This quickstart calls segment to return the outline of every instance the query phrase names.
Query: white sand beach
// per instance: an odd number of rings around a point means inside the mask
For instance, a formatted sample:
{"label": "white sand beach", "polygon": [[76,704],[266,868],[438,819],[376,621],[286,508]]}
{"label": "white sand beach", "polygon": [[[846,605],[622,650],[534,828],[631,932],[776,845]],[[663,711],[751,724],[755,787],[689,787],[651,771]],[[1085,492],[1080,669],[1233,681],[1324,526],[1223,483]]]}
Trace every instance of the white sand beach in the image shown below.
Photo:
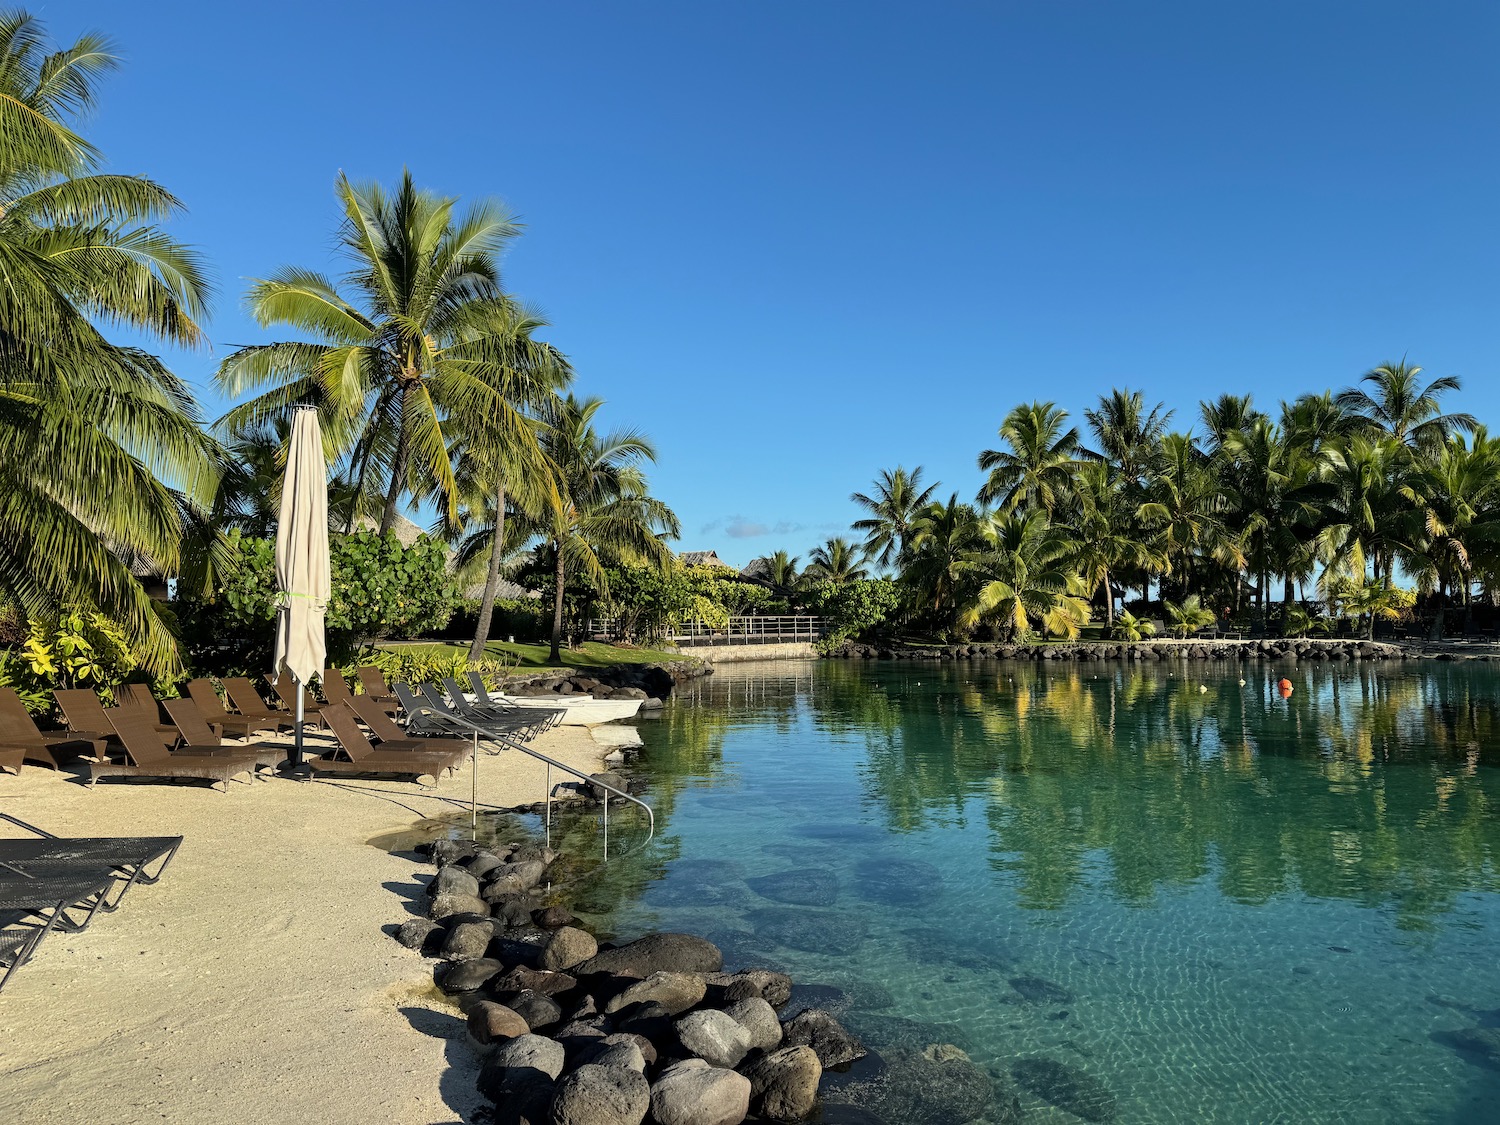
{"label": "white sand beach", "polygon": [[[430,962],[397,944],[382,928],[409,916],[405,903],[431,870],[368,845],[368,839],[423,819],[467,810],[473,767],[469,764],[436,788],[375,780],[301,783],[279,778],[219,790],[184,784],[101,781],[93,791],[74,777],[28,767],[21,776],[0,776],[0,810],[61,836],[183,835],[186,840],[159,885],[133,888],[117,914],[100,916],[82,935],[52,934],[0,995],[0,1119],[32,1122],[187,1123],[194,1125],[263,1122],[428,1125],[461,1121],[478,1102],[473,1083],[476,1067],[460,1021],[432,986]],[[542,799],[546,766],[517,752],[479,759],[479,801],[496,807]],[[606,749],[581,728],[561,728],[539,737],[535,747],[579,769],[595,772]],[[25,834],[0,820],[0,837]]]}

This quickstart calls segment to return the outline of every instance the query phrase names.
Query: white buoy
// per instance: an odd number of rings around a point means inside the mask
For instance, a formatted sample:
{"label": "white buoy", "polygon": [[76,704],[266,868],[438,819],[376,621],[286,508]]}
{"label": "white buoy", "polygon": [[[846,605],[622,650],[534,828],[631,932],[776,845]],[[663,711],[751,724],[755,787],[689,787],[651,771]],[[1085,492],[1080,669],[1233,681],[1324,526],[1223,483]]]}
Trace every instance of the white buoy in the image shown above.
{"label": "white buoy", "polygon": [[1245,686],[1246,682],[1242,677],[1238,682],[1241,687]]}
{"label": "white buoy", "polygon": [[1200,694],[1204,694],[1207,693],[1208,689],[1206,685],[1200,685]]}

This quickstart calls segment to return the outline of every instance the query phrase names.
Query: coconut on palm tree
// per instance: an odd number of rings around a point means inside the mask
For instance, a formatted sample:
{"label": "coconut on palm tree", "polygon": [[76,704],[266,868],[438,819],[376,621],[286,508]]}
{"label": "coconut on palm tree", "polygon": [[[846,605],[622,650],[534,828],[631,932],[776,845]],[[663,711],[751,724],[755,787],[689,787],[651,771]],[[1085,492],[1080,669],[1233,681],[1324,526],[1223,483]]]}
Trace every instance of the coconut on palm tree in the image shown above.
{"label": "coconut on palm tree", "polygon": [[[111,342],[98,325],[112,324],[175,346],[202,347],[207,285],[199,256],[165,234],[155,223],[182,210],[177,198],[144,177],[101,173],[102,156],[71,125],[96,104],[99,81],[118,64],[109,42],[91,34],[53,51],[39,22],[23,12],[0,13],[0,271],[6,284],[0,286],[0,590],[34,620],[77,605],[98,609],[120,624],[147,667],[162,672],[176,665],[176,642],[132,571],[132,563],[145,563],[166,574],[180,571],[183,541],[211,505],[219,468],[217,447],[199,427],[190,389],[150,353]],[[204,528],[211,555],[214,536]]]}

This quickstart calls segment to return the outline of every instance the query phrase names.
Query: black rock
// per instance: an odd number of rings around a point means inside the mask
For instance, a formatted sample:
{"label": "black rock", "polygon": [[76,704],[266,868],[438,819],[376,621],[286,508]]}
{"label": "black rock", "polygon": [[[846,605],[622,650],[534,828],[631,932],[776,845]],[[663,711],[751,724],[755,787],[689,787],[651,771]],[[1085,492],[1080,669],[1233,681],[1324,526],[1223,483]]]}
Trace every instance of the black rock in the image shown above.
{"label": "black rock", "polygon": [[838,879],[832,872],[821,868],[799,868],[747,880],[748,885],[762,897],[786,904],[809,906],[829,906],[837,899],[839,890]]}
{"label": "black rock", "polygon": [[1010,978],[1009,983],[1012,989],[1028,1003],[1040,1005],[1059,1005],[1072,1003],[1076,997],[1070,991],[1054,982],[1032,975]]}
{"label": "black rock", "polygon": [[499,961],[488,957],[441,963],[435,970],[435,980],[439,988],[449,994],[477,991],[505,970],[505,966]]}
{"label": "black rock", "polygon": [[723,968],[723,956],[719,949],[704,939],[693,935],[669,933],[649,934],[625,945],[603,950],[575,969],[579,976],[597,973],[631,974],[643,978],[657,971],[713,973]]}
{"label": "black rock", "polygon": [[1012,1125],[1021,1118],[1019,1101],[1007,1084],[999,1092],[989,1076],[960,1051],[946,1045],[935,1045],[924,1051],[901,1047],[885,1054],[881,1065],[870,1067],[862,1063],[844,1076],[834,1075],[825,1081],[825,1100],[830,1103],[851,1103],[874,1114],[879,1120],[927,1125],[966,1125],[979,1119],[999,1125]]}
{"label": "black rock", "polygon": [[863,943],[867,934],[867,924],[859,916],[841,913],[783,909],[762,911],[754,920],[756,934],[790,948],[806,951],[847,955],[856,952]]}
{"label": "black rock", "polygon": [[869,857],[860,861],[856,867],[856,892],[867,900],[893,906],[908,907],[930,905],[942,896],[943,882],[941,872],[933,865],[923,861],[900,858]]}
{"label": "black rock", "polygon": [[642,1073],[628,1066],[586,1064],[564,1077],[558,1085],[550,1110],[552,1125],[638,1125],[644,1118],[651,1102],[650,1086]]}
{"label": "black rock", "polygon": [[441,946],[445,933],[442,926],[431,920],[424,918],[413,918],[403,923],[395,933],[396,940],[407,948],[425,951],[434,951]]}
{"label": "black rock", "polygon": [[559,1024],[563,1016],[561,1006],[550,997],[531,990],[525,990],[511,996],[505,1004],[522,1017],[533,1032]]}
{"label": "black rock", "polygon": [[1090,1122],[1107,1122],[1113,1120],[1116,1112],[1116,1098],[1100,1081],[1080,1069],[1053,1059],[1043,1057],[1020,1060],[1011,1067],[1012,1075],[1023,1088],[1051,1104]]}
{"label": "black rock", "polygon": [[828,1013],[817,1009],[806,1009],[782,1025],[784,1047],[804,1045],[812,1048],[825,1069],[846,1065],[866,1055],[865,1047]]}

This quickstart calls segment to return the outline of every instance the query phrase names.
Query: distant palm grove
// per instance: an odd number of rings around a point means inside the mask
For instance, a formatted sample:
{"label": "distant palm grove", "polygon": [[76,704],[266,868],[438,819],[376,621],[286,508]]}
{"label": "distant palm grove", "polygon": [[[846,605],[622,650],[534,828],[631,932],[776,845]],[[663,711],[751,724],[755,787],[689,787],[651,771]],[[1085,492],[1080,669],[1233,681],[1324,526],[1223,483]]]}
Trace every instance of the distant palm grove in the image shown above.
{"label": "distant palm grove", "polygon": [[[860,579],[868,566],[891,567],[908,628],[954,639],[987,629],[1000,637],[1075,636],[1092,621],[1108,636],[1132,641],[1166,626],[1185,636],[1213,623],[1302,633],[1409,620],[1422,609],[1434,632],[1471,625],[1476,600],[1490,605],[1500,585],[1500,445],[1468,414],[1444,412],[1443,398],[1460,387],[1456,377],[1431,379],[1405,360],[1379,365],[1345,390],[1303,395],[1266,413],[1245,394],[1204,401],[1187,426],[1138,391],[1113,390],[1085,413],[1083,431],[1050,401],[1017,405],[999,426],[1000,446],[977,455],[986,478],[972,503],[924,482],[921,468],[883,471],[871,491],[851,498],[869,514],[852,526],[862,543],[834,539],[816,552],[812,568]],[[1129,607],[1161,615],[1154,621]]]}
{"label": "distant palm grove", "polygon": [[[758,561],[748,578],[679,581],[668,597],[658,576],[682,571],[666,544],[679,534],[676,515],[649,491],[654,444],[638,430],[603,428],[601,401],[575,394],[569,357],[542,337],[543,319],[504,287],[499,258],[522,228],[496,201],[463,202],[422,188],[406,170],[389,185],[334,180],[341,273],[331,276],[292,262],[249,285],[243,301],[273,341],[237,348],[217,363],[217,390],[234,404],[220,419],[204,420],[188,384],[136,340],[205,350],[210,288],[207,264],[163,229],[184,205],[146,176],[100,172],[104,158],[78,131],[116,57],[95,35],[59,49],[28,13],[0,13],[0,528],[0,680],[38,697],[43,685],[107,684],[135,671],[170,685],[193,663],[256,667],[264,652],[234,649],[234,637],[264,626],[273,610],[268,550],[291,411],[317,408],[330,462],[336,586],[329,626],[350,638],[421,632],[448,620],[468,587],[470,657],[481,655],[510,578],[545,596],[531,612],[554,654],[588,611],[603,610],[657,634],[667,620],[770,610],[828,614],[839,637],[881,630],[925,638],[1075,636],[1087,626],[1122,639],[1231,621],[1294,632],[1424,616],[1434,630],[1466,625],[1477,601],[1491,602],[1500,565],[1500,450],[1471,416],[1444,412],[1457,378],[1429,379],[1403,360],[1378,366],[1349,388],[1263,408],[1230,394],[1181,419],[1137,392],[1112,391],[1076,425],[1052,402],[1019,405],[1000,422],[998,447],[977,454],[986,481],[973,499],[943,492],[917,469],[891,468],[855,500],[866,512],[851,534],[816,549],[804,569],[784,551]],[[434,513],[428,539],[403,544],[384,538],[416,510]]]}

